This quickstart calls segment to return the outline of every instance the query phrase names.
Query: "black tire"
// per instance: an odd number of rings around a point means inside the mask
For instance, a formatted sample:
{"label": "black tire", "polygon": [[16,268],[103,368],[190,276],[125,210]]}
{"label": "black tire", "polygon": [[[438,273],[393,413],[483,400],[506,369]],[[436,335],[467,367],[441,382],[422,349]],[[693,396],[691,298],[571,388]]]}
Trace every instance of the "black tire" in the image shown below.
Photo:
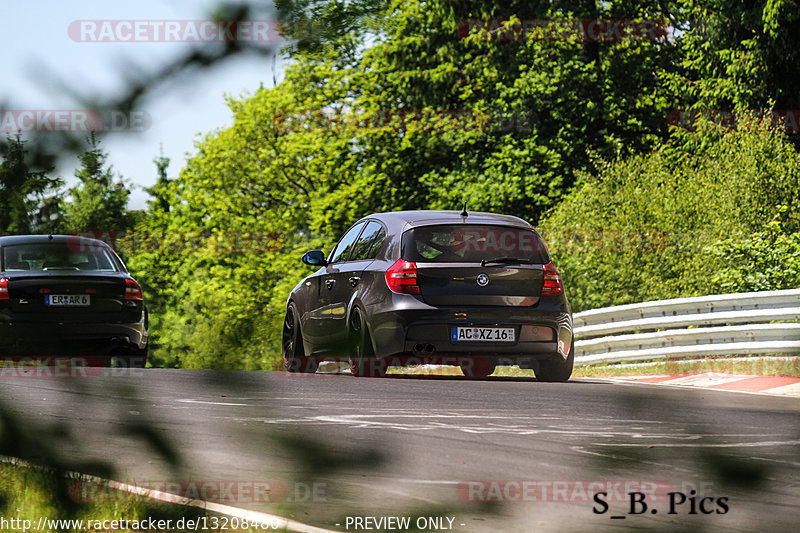
{"label": "black tire", "polygon": [[540,381],[547,382],[564,382],[568,381],[572,373],[574,365],[574,341],[573,339],[567,359],[565,360],[558,354],[548,359],[539,361],[539,366],[535,373],[536,378]]}
{"label": "black tire", "polygon": [[284,367],[288,373],[316,373],[318,365],[314,359],[305,356],[302,344],[302,339],[300,326],[296,308],[294,302],[290,302],[287,308],[283,329],[282,344],[282,358]]}
{"label": "black tire", "polygon": [[477,357],[473,358],[460,360],[459,365],[464,376],[469,378],[476,379],[484,378],[492,374],[496,368],[496,364],[488,358],[482,357]]}
{"label": "black tire", "polygon": [[350,323],[350,345],[349,366],[351,374],[356,377],[385,377],[387,365],[385,361],[374,356],[372,345],[365,319],[363,313],[359,307],[355,307],[352,312]]}
{"label": "black tire", "polygon": [[129,363],[129,368],[144,368],[146,367],[149,349],[149,344],[142,349],[137,350],[137,354],[129,357],[128,359]]}

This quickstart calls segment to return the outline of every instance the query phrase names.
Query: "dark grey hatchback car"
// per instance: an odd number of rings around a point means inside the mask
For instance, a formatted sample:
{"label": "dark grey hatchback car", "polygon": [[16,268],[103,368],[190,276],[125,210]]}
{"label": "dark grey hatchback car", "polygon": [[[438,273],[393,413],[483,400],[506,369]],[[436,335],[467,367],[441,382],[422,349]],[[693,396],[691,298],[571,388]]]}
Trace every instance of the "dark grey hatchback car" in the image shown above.
{"label": "dark grey hatchback car", "polygon": [[382,376],[388,366],[419,364],[459,365],[467,377],[486,377],[499,365],[513,365],[533,369],[539,381],[567,381],[572,373],[574,352],[571,311],[558,270],[554,267],[542,239],[530,224],[517,217],[489,213],[448,211],[407,211],[374,214],[357,221],[344,235],[327,258],[318,249],[304,254],[302,261],[319,269],[301,281],[290,293],[283,330],[283,361],[288,372],[315,372],[320,361],[347,361],[354,376]]}

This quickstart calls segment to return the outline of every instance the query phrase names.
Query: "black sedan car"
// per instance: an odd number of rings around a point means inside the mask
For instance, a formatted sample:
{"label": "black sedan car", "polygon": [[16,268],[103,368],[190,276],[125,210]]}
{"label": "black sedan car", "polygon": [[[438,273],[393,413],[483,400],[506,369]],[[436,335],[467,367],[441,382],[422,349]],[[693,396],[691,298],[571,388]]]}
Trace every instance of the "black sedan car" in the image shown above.
{"label": "black sedan car", "polygon": [[358,221],[347,231],[327,257],[318,249],[304,254],[302,261],[319,269],[299,283],[289,296],[283,330],[283,361],[288,372],[315,372],[321,360],[346,360],[355,376],[382,376],[389,365],[432,364],[458,365],[467,377],[483,377],[492,373],[497,365],[513,365],[533,369],[539,381],[567,381],[573,369],[574,349],[571,310],[559,275],[540,236],[529,223],[516,217],[489,213],[448,211],[408,211],[373,214]]}
{"label": "black sedan car", "polygon": [[0,355],[5,357],[26,356],[93,356],[90,360],[104,364],[113,360],[124,366],[144,367],[148,346],[148,318],[140,285],[131,277],[122,261],[112,249],[102,241],[74,236],[33,235],[0,237]]}

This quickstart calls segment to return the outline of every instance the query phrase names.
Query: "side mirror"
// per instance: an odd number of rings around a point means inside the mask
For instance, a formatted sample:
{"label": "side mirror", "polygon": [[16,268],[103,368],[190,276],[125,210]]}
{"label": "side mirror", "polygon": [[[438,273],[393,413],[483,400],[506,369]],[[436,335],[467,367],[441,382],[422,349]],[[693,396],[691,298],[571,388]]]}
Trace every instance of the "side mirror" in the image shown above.
{"label": "side mirror", "polygon": [[310,266],[319,267],[327,265],[327,261],[322,251],[318,250],[313,250],[304,254],[302,258],[302,262]]}

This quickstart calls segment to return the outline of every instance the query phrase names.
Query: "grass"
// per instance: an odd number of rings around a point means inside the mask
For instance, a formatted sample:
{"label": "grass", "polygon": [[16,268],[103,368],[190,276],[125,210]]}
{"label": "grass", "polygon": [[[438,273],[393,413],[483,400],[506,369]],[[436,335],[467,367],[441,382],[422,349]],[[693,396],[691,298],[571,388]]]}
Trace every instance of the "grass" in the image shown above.
{"label": "grass", "polygon": [[[759,357],[753,356],[732,358],[728,357],[715,357],[687,360],[661,360],[630,364],[623,363],[576,366],[573,372],[572,377],[610,377],[640,375],[674,375],[708,373],[708,372],[741,375],[800,377],[800,357]],[[404,368],[390,367],[388,374],[433,375],[462,375],[460,369],[454,366],[437,367],[423,366]],[[502,377],[534,377],[534,371],[515,367],[499,367],[491,376]]]}
{"label": "grass", "polygon": [[800,377],[800,357],[753,357],[736,358],[722,357],[682,360],[663,360],[632,364],[607,364],[576,367],[573,376],[578,377],[611,377],[631,375],[669,375],[696,374],[712,372],[716,373],[740,375]]}
{"label": "grass", "polygon": [[[208,532],[225,532],[256,531],[229,527],[224,529],[210,527],[219,516],[195,507],[155,502],[144,497],[106,487],[98,488],[97,482],[80,475],[58,475],[46,469],[6,462],[0,464],[0,530],[35,531],[45,533],[58,531],[67,533],[106,532],[133,532],[128,528],[109,528],[111,521],[126,520],[130,522],[152,519],[170,525],[157,531],[171,532],[186,531],[186,521],[206,518],[206,528],[198,528]],[[41,517],[53,520],[83,520],[83,527],[68,526],[59,528],[35,529]],[[93,495],[88,498],[80,496],[87,483],[91,489],[82,493]],[[108,521],[105,527],[96,527],[104,521]],[[182,518],[184,526],[178,527]]]}

